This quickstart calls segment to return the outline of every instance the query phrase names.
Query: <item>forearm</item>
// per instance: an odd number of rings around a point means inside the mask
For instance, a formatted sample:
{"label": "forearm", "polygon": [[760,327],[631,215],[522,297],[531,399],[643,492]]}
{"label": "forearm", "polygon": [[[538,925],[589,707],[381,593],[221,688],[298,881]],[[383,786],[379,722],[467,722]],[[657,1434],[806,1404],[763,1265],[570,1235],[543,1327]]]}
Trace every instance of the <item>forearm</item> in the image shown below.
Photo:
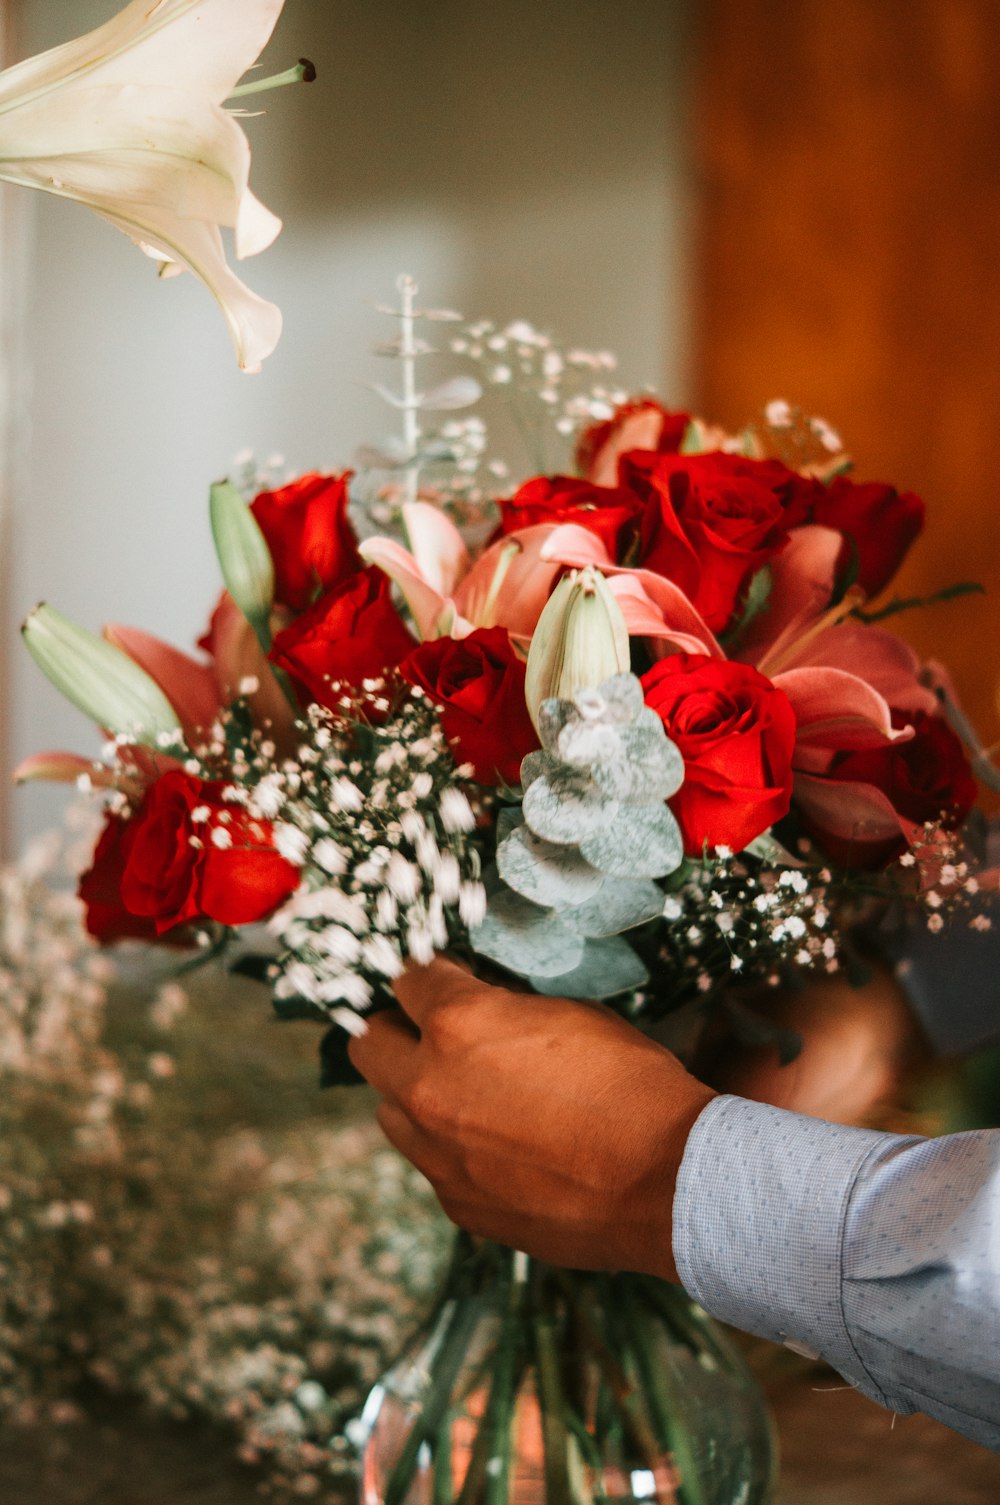
{"label": "forearm", "polygon": [[1000,1255],[995,1234],[1000,1212],[1000,1133],[961,1135],[933,1142],[847,1128],[724,1096],[705,1108],[689,1138],[674,1198],[674,1251],[680,1280],[695,1298],[720,1319],[829,1362],[862,1392],[899,1413],[923,1409],[986,1446],[1000,1448]]}

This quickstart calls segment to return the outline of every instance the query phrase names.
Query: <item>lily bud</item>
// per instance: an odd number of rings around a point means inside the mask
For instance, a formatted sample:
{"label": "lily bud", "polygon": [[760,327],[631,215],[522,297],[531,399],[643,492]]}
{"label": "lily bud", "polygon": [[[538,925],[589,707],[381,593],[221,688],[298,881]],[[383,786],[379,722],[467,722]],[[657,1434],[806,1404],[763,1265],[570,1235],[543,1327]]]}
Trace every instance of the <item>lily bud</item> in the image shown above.
{"label": "lily bud", "polygon": [[156,683],[127,654],[98,636],[78,626],[44,603],[31,612],[21,631],[29,652],[57,690],[108,733],[133,737],[138,742],[153,747],[183,743],[183,734],[177,713]]}
{"label": "lily bud", "polygon": [[210,519],[216,550],[227,590],[253,629],[263,651],[267,653],[271,646],[270,615],[274,597],[275,581],[273,559],[263,534],[251,510],[238,490],[228,481],[212,484],[210,495]]}
{"label": "lily bud", "polygon": [[525,693],[529,713],[537,729],[540,706],[548,698],[570,699],[579,689],[598,686],[616,674],[630,670],[629,638],[624,616],[602,573],[591,566],[562,578],[539,617],[528,654]]}

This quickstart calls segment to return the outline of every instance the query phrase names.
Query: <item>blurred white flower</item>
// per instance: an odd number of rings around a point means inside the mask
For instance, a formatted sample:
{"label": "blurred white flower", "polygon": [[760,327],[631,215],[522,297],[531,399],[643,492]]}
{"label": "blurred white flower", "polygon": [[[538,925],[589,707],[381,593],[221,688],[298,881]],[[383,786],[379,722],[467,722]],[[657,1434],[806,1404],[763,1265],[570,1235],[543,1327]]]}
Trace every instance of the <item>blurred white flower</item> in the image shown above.
{"label": "blurred white flower", "polygon": [[255,198],[248,186],[251,149],[237,121],[222,107],[243,74],[254,65],[281,12],[283,0],[133,0],[117,16],[89,34],[0,72],[0,180],[83,202],[123,231],[168,273],[189,269],[205,283],[221,307],[243,369],[254,372],[275,347],[281,332],[281,311],[251,292],[227,265],[219,227],[233,228],[238,258],[262,251],[275,239],[282,223]]}

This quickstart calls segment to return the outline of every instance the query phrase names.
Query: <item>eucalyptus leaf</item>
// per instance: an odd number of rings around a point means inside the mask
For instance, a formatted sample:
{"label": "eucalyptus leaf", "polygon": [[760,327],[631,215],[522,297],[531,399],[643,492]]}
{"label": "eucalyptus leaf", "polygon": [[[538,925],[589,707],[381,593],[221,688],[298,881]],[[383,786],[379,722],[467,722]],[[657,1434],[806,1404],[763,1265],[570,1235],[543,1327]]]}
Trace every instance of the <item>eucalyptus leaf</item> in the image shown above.
{"label": "eucalyptus leaf", "polygon": [[421,395],[418,399],[418,406],[425,411],[448,411],[457,410],[474,405],[482,395],[482,388],[474,378],[467,376],[456,376]]}
{"label": "eucalyptus leaf", "polygon": [[621,762],[625,755],[621,728],[609,725],[603,722],[591,722],[580,719],[568,721],[556,738],[555,751],[561,760],[570,765],[589,768],[595,765]]}
{"label": "eucalyptus leaf", "polygon": [[663,911],[664,895],[661,889],[651,880],[606,879],[599,893],[593,898],[573,908],[563,911],[560,917],[568,927],[587,937],[594,938],[615,936],[660,917]]}
{"label": "eucalyptus leaf", "polygon": [[522,789],[526,790],[535,780],[544,775],[549,776],[558,771],[559,766],[556,760],[548,753],[542,750],[537,750],[529,753],[522,761],[520,771]]}
{"label": "eucalyptus leaf", "polygon": [[607,801],[617,809],[613,821],[579,843],[582,854],[594,867],[611,876],[627,878],[644,877],[663,877],[672,872],[683,859],[683,841],[675,818],[665,805],[646,806],[622,805],[615,801]]}
{"label": "eucalyptus leaf", "polygon": [[562,844],[580,844],[583,838],[603,833],[616,819],[621,807],[617,801],[600,795],[590,780],[562,772],[536,779],[525,792],[523,806],[525,820],[534,833],[546,840]]}
{"label": "eucalyptus leaf", "polygon": [[618,762],[593,768],[594,780],[604,793],[630,804],[653,804],[662,802],[677,792],[683,782],[684,774],[683,758],[674,744],[668,741],[664,735],[654,739],[645,729],[623,728],[620,733],[623,746],[623,758]]}
{"label": "eucalyptus leaf", "polygon": [[476,952],[521,976],[550,976],[571,971],[577,966],[583,954],[585,943],[582,938],[566,928],[552,910],[540,907],[506,888],[491,897],[483,923],[470,933],[470,943]]}
{"label": "eucalyptus leaf", "polygon": [[605,880],[580,854],[576,847],[550,843],[535,836],[527,826],[522,824],[498,846],[497,863],[500,876],[516,892],[537,904],[561,910],[569,906],[579,906],[594,898]]}
{"label": "eucalyptus leaf", "polygon": [[558,753],[558,739],[561,732],[574,716],[575,710],[573,703],[553,696],[543,700],[538,708],[537,725],[540,739],[544,749],[553,754]]}
{"label": "eucalyptus leaf", "polygon": [[641,682],[636,676],[628,672],[623,672],[606,679],[598,688],[598,692],[606,704],[605,719],[618,724],[631,724],[644,713],[644,694]]}
{"label": "eucalyptus leaf", "polygon": [[505,806],[501,808],[498,814],[496,826],[496,836],[498,845],[503,842],[524,824],[521,810],[519,806]]}
{"label": "eucalyptus leaf", "polygon": [[538,992],[551,997],[564,997],[581,1000],[602,1000],[644,985],[649,981],[649,972],[629,943],[618,937],[614,938],[587,941],[580,961],[572,971],[556,976],[546,973],[531,976],[530,981]]}

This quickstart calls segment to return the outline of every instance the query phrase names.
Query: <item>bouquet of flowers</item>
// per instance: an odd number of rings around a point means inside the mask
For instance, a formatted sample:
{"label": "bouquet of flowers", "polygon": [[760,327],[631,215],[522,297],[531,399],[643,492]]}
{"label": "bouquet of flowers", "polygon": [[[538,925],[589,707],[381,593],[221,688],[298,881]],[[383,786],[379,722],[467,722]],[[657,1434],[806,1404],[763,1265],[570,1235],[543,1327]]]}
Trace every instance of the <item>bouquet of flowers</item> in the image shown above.
{"label": "bouquet of flowers", "polygon": [[[416,306],[413,282],[401,278],[397,338],[379,350],[401,366],[399,387],[380,390],[403,417],[399,439],[359,454],[356,472],[274,481],[247,468],[211,489],[211,519],[224,585],[196,659],[131,628],[109,627],[97,638],[43,606],[25,624],[26,643],[44,671],[109,737],[101,760],[46,753],[21,766],[20,777],[57,777],[109,792],[104,829],[80,886],[89,932],[105,945],[128,937],[235,959],[237,969],[269,981],[278,1014],[324,1019],[324,1080],[349,1079],[345,1042],[385,1003],[402,968],[445,949],[542,995],[603,1000],[644,1026],[683,1006],[727,1005],[752,1033],[761,1026],[739,998],[807,972],[833,972],[850,962],[855,927],[893,903],[920,905],[933,931],[986,880],[975,870],[975,773],[997,779],[957,708],[947,676],[881,625],[910,602],[880,600],[924,522],[917,496],[853,478],[840,440],[826,424],[777,401],[739,435],[614,388],[611,357],[561,348],[524,322],[503,328]],[[464,1250],[455,1268],[462,1299],[444,1303],[428,1359],[398,1381],[408,1428],[383,1409],[376,1493],[399,1505],[431,1460],[448,1457],[465,1499],[492,1492],[487,1464],[509,1443],[531,1363],[551,1494],[553,1418],[572,1468],[640,1470],[654,1495],[705,1473],[685,1443],[685,1403],[709,1415],[703,1372],[722,1370],[734,1473],[712,1464],[702,1499],[727,1498],[733,1479],[763,1481],[766,1428],[732,1420],[747,1387],[721,1341],[652,1281],[596,1298],[558,1273],[529,1280],[518,1257]],[[481,417],[442,417],[474,407],[484,390],[504,398],[542,463],[527,479],[493,451]],[[503,1324],[487,1344],[463,1300],[531,1286],[532,1342]],[[554,1403],[546,1345],[557,1328],[597,1356],[594,1383]],[[451,332],[450,351],[470,369],[430,387],[417,379],[429,349],[419,325]],[[413,1422],[412,1387],[433,1371],[422,1420]],[[632,1370],[651,1385],[646,1403],[622,1377]],[[543,459],[552,444],[573,449],[573,465]],[[650,1348],[654,1317],[668,1335]]]}
{"label": "bouquet of flowers", "polygon": [[758,424],[734,436],[647,399],[585,385],[611,358],[561,350],[528,326],[465,325],[451,346],[529,412],[529,430],[573,437],[577,473],[542,475],[490,491],[482,476],[509,477],[508,464],[490,460],[481,419],[428,428],[426,414],[476,403],[482,384],[466,374],[420,395],[412,285],[403,279],[402,337],[386,350],[402,362],[403,441],[362,455],[362,475],[308,475],[274,487],[248,472],[211,488],[211,517],[225,585],[195,659],[133,628],[108,627],[99,640],[43,606],[25,624],[26,643],[48,676],[111,735],[101,761],[42,754],[21,767],[20,778],[57,777],[110,791],[105,828],[81,887],[90,932],[104,945],[128,937],[222,953],[261,920],[274,936],[273,956],[242,955],[240,966],[270,978],[279,1013],[311,1013],[355,1034],[405,964],[451,946],[550,995],[613,1000],[637,1021],[808,969],[837,970],[859,912],[881,897],[922,901],[932,930],[943,925],[942,909],[979,886],[958,836],[974,807],[977,788],[947,676],[879,624],[907,602],[873,608],[923,525],[918,497],[849,478],[850,463],[830,427],[775,401]]}

